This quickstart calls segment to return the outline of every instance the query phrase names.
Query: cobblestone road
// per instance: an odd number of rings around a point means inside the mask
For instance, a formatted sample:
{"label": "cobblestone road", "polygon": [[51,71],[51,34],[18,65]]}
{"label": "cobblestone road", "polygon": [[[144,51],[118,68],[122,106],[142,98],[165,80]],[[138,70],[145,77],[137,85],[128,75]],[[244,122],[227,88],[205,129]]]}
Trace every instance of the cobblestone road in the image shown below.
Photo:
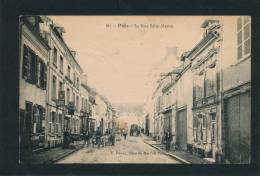
{"label": "cobblestone road", "polygon": [[110,146],[102,147],[98,149],[97,148],[87,147],[80,150],[58,161],[57,163],[90,163],[88,164],[95,163],[168,163],[175,164],[179,163],[179,162],[168,156],[162,153],[145,143],[144,142],[142,137],[131,137],[130,136],[125,140],[121,137],[121,141],[117,141],[115,146]]}

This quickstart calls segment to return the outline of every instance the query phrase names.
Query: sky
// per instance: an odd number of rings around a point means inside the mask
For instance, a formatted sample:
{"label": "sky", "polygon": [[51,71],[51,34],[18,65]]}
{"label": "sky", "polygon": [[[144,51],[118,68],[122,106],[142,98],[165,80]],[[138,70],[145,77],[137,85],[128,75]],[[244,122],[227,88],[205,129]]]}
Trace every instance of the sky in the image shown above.
{"label": "sky", "polygon": [[[150,86],[150,82],[157,82],[151,77],[151,73],[166,56],[166,49],[170,47],[178,47],[178,56],[183,52],[191,50],[202,37],[204,30],[200,27],[203,21],[210,17],[196,16],[198,17],[184,16],[49,16],[55,23],[65,28],[64,38],[70,48],[78,52],[76,58],[88,77],[88,84],[92,87],[96,88],[98,92],[107,97],[112,104],[128,103],[129,104],[144,104],[147,97],[151,89],[155,89]],[[160,26],[159,28],[150,27],[150,24],[157,25],[168,25],[168,28]],[[118,27],[119,24],[124,25],[129,25],[129,28]]]}

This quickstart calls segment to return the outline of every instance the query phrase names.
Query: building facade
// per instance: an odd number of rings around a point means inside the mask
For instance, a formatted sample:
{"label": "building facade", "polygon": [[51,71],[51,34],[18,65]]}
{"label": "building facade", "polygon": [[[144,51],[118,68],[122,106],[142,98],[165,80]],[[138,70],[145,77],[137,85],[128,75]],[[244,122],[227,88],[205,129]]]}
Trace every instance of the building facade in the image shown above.
{"label": "building facade", "polygon": [[[80,100],[81,102],[80,93],[80,84],[81,86],[80,76],[83,72],[82,68],[81,68],[76,60],[76,55],[75,51],[70,50],[63,38],[64,28],[59,26],[55,25],[52,20],[47,17],[43,17],[44,22],[41,27],[41,33],[45,38],[51,48],[48,65],[48,80],[47,103],[47,121],[47,147],[53,147],[62,144],[63,138],[63,132],[68,131],[72,134],[80,134]],[[64,102],[62,104],[59,95],[63,91]],[[69,114],[68,107],[72,108],[74,112],[73,114]]]}
{"label": "building facade", "polygon": [[[222,95],[222,102],[221,100],[223,111],[222,110],[221,131],[221,154],[225,163],[250,163],[251,155],[250,157],[251,145],[251,18],[248,16],[241,16],[234,20],[235,26],[236,28],[232,30],[237,35],[233,36],[234,43],[233,52],[236,54],[232,57],[227,57],[230,55],[225,55],[225,59],[229,59],[229,64],[222,66],[223,68],[222,73],[223,81],[221,89]],[[230,36],[229,33],[224,33],[224,35]]]}
{"label": "building facade", "polygon": [[38,17],[33,17],[25,16],[20,19],[20,59],[19,85],[20,89],[19,96],[19,106],[20,112],[19,123],[19,127],[20,137],[19,135],[20,153],[25,154],[30,153],[44,147],[46,140],[46,102],[47,80],[47,65],[49,53],[49,47],[45,40],[40,36],[39,31],[39,26],[43,21]]}
{"label": "building facade", "polygon": [[[179,67],[175,68],[166,75],[172,79],[170,80],[164,79],[159,82],[152,98],[154,113],[154,134],[159,141],[162,142],[165,131],[171,131],[173,135],[173,146],[181,150],[185,150],[214,162],[227,163],[250,163],[251,108],[251,19],[246,15],[241,17],[220,17],[206,20],[201,24],[204,31],[202,38],[190,51],[184,52],[180,58],[182,62]],[[148,123],[149,112],[146,117]]]}

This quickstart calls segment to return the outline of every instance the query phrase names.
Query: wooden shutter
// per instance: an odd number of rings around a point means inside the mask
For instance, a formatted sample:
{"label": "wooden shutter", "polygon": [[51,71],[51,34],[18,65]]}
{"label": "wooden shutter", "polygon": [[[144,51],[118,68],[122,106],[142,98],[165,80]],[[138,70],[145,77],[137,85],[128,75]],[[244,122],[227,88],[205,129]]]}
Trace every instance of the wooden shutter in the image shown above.
{"label": "wooden shutter", "polygon": [[23,62],[22,73],[22,77],[26,79],[27,79],[28,65],[28,48],[25,44],[23,47]]}
{"label": "wooden shutter", "polygon": [[42,120],[45,120],[46,116],[46,109],[44,108],[42,108]]}
{"label": "wooden shutter", "polygon": [[38,82],[38,76],[39,68],[38,70],[39,59],[38,55],[34,55],[34,61],[35,59],[34,66],[34,77],[33,75],[34,79],[34,83],[35,85],[39,85]]}
{"label": "wooden shutter", "polygon": [[28,81],[33,84],[35,83],[35,54],[30,48],[29,50],[29,57],[30,61],[29,68],[29,76]]}
{"label": "wooden shutter", "polygon": [[43,76],[44,74],[43,79],[43,86],[44,90],[46,90],[47,84],[47,68],[46,64],[43,64]]}

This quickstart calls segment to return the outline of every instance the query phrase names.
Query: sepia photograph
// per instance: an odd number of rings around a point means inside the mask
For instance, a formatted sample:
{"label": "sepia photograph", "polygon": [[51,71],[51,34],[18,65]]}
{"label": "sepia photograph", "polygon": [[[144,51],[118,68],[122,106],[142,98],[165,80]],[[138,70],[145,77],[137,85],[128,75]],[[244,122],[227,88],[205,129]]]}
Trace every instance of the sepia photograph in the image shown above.
{"label": "sepia photograph", "polygon": [[19,147],[19,164],[104,164],[108,163],[141,164],[251,164],[251,16],[224,16],[121,15],[20,15],[19,20],[19,140]]}

